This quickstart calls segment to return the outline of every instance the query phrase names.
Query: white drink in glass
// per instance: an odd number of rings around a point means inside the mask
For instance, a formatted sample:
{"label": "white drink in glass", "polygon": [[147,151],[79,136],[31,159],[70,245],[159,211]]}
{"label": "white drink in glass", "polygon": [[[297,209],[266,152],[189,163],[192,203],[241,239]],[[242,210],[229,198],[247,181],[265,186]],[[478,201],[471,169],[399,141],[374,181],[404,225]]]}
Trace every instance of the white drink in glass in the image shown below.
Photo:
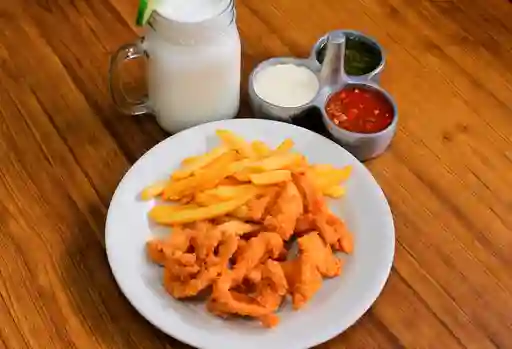
{"label": "white drink in glass", "polygon": [[148,99],[145,103],[123,108],[127,113],[136,114],[148,111],[154,113],[159,124],[167,131],[173,133],[201,123],[235,117],[239,110],[240,98],[241,46],[235,18],[234,0],[158,0],[155,9],[148,22],[146,34],[137,47],[133,48],[133,52],[125,52],[125,59],[140,57],[140,50],[148,57],[147,71],[148,87]]}

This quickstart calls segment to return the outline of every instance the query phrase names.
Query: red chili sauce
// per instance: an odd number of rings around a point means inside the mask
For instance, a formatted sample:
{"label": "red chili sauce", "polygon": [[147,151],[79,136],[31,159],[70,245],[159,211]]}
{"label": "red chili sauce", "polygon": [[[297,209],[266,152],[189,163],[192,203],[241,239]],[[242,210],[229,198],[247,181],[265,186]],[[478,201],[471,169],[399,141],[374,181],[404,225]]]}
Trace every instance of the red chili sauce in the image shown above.
{"label": "red chili sauce", "polygon": [[358,87],[349,87],[337,92],[330,96],[326,104],[325,109],[328,117],[339,127],[348,131],[367,134],[380,132],[385,129],[392,123],[394,115],[394,108],[385,96],[377,90]]}

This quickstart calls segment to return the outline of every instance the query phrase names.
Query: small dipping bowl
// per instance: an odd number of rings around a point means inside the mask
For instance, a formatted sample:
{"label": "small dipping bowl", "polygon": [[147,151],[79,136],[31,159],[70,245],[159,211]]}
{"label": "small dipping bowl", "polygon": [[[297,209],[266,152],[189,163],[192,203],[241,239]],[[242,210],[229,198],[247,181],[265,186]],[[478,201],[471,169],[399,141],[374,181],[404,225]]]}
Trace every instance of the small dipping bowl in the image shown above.
{"label": "small dipping bowl", "polygon": [[256,117],[288,122],[292,122],[292,117],[300,114],[314,106],[319,96],[320,88],[312,99],[303,105],[291,107],[275,105],[263,99],[256,93],[254,85],[255,78],[258,73],[272,66],[286,64],[292,64],[300,67],[304,67],[308,69],[318,78],[318,74],[321,68],[316,62],[310,59],[303,59],[286,57],[270,58],[262,62],[252,71],[249,77],[249,84],[248,89],[250,100],[250,104],[253,112]]}
{"label": "small dipping bowl", "polygon": [[[322,104],[321,112],[323,121],[330,135],[341,145],[361,161],[372,159],[382,154],[389,146],[396,131],[398,120],[398,114],[396,104],[390,95],[383,89],[377,85],[370,82],[348,82],[347,84],[337,89],[333,90],[325,98]],[[392,108],[393,115],[390,124],[385,128],[374,133],[360,133],[347,130],[335,124],[328,116],[326,110],[327,103],[332,95],[349,88],[358,88],[362,90],[370,90],[378,92],[389,104]]]}
{"label": "small dipping bowl", "polygon": [[368,45],[375,50],[376,53],[380,54],[380,58],[379,62],[375,64],[375,68],[366,74],[358,75],[351,75],[349,71],[347,74],[352,81],[366,81],[371,80],[378,83],[380,79],[380,77],[385,65],[385,56],[384,51],[380,44],[374,39],[360,32],[352,30],[336,30],[328,33],[321,37],[314,45],[311,52],[310,59],[317,64],[322,65],[318,57],[321,52],[325,52],[326,45],[329,34],[338,33],[343,33],[347,38],[347,49],[348,51],[351,47],[350,41],[359,41]]}

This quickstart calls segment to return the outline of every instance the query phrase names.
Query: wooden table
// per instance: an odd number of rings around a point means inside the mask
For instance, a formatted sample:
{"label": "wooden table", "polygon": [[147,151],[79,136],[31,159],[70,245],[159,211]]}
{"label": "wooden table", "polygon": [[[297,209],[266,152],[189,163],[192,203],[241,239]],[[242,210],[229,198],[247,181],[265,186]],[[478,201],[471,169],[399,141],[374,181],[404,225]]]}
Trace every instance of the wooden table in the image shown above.
{"label": "wooden table", "polygon": [[[397,240],[395,264],[386,288],[371,310],[352,328],[320,348],[479,348],[512,348],[512,6],[507,0],[344,0],[238,0],[238,20],[244,47],[244,99],[248,72],[257,63],[271,56],[307,55],[314,41],[327,30],[343,27],[361,30],[377,38],[388,52],[388,64],[381,83],[397,100],[401,118],[398,133],[389,152],[367,165],[385,191],[395,216]],[[107,93],[106,75],[109,55],[120,45],[137,37],[133,25],[137,0],[13,0],[0,3],[0,348],[182,348],[186,347],[153,328],[124,299],[110,274],[103,245],[105,213],[118,181],[133,162],[154,144],[166,137],[151,117],[126,117],[115,111]],[[140,82],[140,70],[135,67],[129,76]]]}

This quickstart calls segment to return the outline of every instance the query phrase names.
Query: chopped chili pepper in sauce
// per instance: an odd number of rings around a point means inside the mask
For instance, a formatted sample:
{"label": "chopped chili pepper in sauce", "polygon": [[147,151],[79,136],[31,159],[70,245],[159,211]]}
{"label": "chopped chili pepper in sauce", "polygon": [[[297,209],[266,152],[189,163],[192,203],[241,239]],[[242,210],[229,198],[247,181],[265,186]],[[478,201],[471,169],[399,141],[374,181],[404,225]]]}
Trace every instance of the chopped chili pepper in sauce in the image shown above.
{"label": "chopped chili pepper in sauce", "polygon": [[328,117],[339,127],[348,131],[367,134],[380,132],[385,129],[392,123],[394,115],[394,108],[384,95],[376,90],[357,87],[350,87],[337,92],[330,96],[326,104],[325,109]]}

